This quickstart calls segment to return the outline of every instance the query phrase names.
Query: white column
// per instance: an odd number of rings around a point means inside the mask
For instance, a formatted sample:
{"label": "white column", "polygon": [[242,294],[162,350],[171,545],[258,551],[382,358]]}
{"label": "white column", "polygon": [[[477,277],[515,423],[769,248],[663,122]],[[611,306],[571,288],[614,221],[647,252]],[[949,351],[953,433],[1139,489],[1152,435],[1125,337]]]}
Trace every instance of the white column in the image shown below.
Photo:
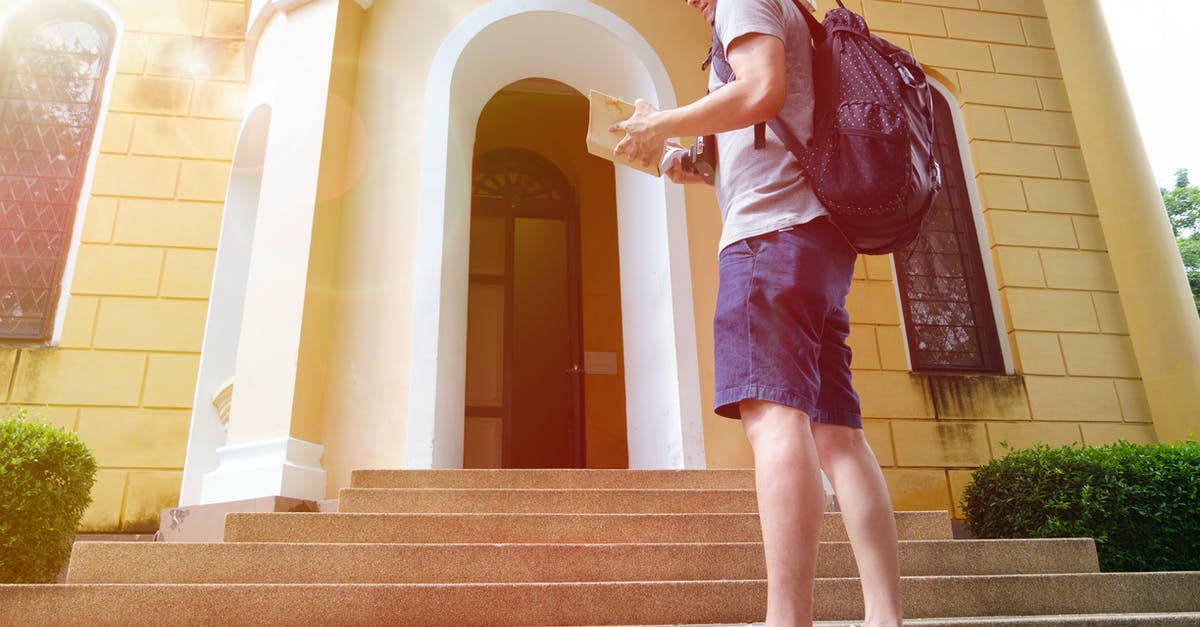
{"label": "white column", "polygon": [[314,229],[321,216],[318,183],[322,168],[339,13],[344,0],[315,0],[303,2],[254,2],[249,27],[255,36],[254,59],[269,66],[254,68],[255,80],[272,85],[272,112],[263,165],[257,218],[246,283],[246,294],[234,374],[235,385],[226,445],[218,450],[219,466],[203,478],[201,501],[206,503],[271,496],[318,499],[325,498],[325,471],[320,468],[321,445],[295,437],[297,414],[316,409],[296,406],[295,399],[305,392],[298,383],[304,373],[302,336],[309,318],[323,315],[314,311],[310,282],[332,261],[314,243],[330,236]]}

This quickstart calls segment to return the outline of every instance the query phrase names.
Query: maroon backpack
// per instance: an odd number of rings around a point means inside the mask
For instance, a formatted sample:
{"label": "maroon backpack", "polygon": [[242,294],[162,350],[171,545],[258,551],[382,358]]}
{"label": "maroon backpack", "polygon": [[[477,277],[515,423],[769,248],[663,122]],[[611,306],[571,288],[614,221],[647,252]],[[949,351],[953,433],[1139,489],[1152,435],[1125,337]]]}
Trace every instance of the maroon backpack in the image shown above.
{"label": "maroon backpack", "polygon": [[[865,20],[838,1],[839,7],[828,11],[823,24],[792,0],[808,23],[814,46],[813,60],[815,89],[814,138],[805,146],[777,118],[765,123],[798,159],[816,195],[853,246],[863,254],[883,254],[900,250],[918,235],[922,221],[941,186],[941,172],[933,154],[934,117],[932,95],[921,66],[910,53],[870,33]],[[714,28],[711,61],[718,77],[725,83],[735,79]],[[756,148],[764,145],[765,132],[762,124],[756,125]]]}

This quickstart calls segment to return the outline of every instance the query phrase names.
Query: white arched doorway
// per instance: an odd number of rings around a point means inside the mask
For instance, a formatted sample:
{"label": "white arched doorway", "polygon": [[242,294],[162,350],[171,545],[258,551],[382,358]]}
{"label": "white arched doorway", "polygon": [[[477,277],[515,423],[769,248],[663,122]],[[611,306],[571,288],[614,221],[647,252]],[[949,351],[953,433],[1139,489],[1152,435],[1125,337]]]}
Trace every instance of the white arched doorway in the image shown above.
{"label": "white arched doorway", "polygon": [[[443,42],[431,67],[425,101],[425,121],[415,275],[410,388],[405,459],[409,468],[454,468],[462,465],[468,269],[471,164],[476,125],[485,104],[501,87],[528,77],[552,78],[586,94],[591,88],[614,94],[644,97],[664,107],[676,106],[674,91],[664,65],[639,33],[616,15],[584,0],[495,0],[469,15]],[[616,175],[629,460],[631,468],[696,468],[705,466],[695,331],[684,200],[681,188],[621,166]]]}

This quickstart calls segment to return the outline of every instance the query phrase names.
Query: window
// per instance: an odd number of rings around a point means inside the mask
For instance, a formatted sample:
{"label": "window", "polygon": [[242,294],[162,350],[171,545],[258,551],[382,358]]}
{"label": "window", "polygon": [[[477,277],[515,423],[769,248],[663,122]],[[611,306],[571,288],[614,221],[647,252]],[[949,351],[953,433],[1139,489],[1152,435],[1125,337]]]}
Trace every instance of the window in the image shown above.
{"label": "window", "polygon": [[30,14],[8,22],[3,33],[4,51],[0,81],[0,339],[42,341],[51,337],[62,280],[103,93],[103,84],[113,45],[113,34],[106,21],[76,3],[41,2],[30,5]]}
{"label": "window", "polygon": [[943,188],[928,215],[917,240],[894,256],[913,370],[917,372],[954,372],[1004,374],[1005,367],[992,306],[991,292],[983,263],[967,181],[964,173],[954,118],[946,98],[934,88],[935,120],[935,155],[943,170]]}

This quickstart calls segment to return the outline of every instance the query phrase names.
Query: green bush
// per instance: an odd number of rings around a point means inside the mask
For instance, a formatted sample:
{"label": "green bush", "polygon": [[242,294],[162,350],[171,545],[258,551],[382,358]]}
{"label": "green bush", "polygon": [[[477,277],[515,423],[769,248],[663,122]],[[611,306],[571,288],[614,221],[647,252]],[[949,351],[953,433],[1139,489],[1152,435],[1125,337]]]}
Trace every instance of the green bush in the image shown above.
{"label": "green bush", "polygon": [[1200,443],[1142,445],[1121,442],[1097,448],[1039,446],[1028,450],[1011,451],[1006,457],[988,463],[973,472],[973,481],[964,492],[963,508],[971,531],[979,538],[1092,537],[1096,542],[1101,569],[1107,572],[1136,571],[1200,570]]}
{"label": "green bush", "polygon": [[28,410],[21,410],[8,419],[0,420],[0,583],[52,583],[68,558],[72,541],[84,512],[91,500],[90,492],[95,479],[97,463],[89,448],[72,432],[52,425],[28,420]]}

